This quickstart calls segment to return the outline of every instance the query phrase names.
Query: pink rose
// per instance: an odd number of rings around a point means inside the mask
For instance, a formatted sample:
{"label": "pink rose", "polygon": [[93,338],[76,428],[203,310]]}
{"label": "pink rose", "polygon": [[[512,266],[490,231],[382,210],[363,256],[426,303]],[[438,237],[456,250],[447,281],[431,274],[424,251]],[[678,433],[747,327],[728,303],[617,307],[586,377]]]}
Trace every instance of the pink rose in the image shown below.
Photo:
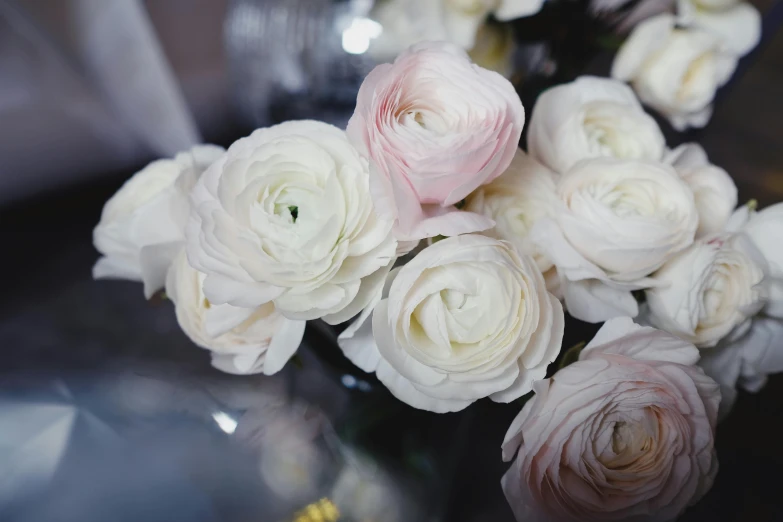
{"label": "pink rose", "polygon": [[695,366],[700,353],[693,345],[661,331],[633,324],[628,317],[609,320],[581,354],[579,361],[560,370],[552,377],[534,384],[535,394],[512,424],[503,443],[503,458],[508,462],[519,449],[517,459],[502,480],[504,490],[518,521],[664,521],[673,519],[708,491],[717,472],[717,462],[714,447],[714,432],[720,395],[717,384]]}
{"label": "pink rose", "polygon": [[502,76],[471,63],[466,53],[452,44],[426,42],[411,47],[390,64],[379,65],[366,78],[359,91],[356,108],[347,128],[348,137],[371,164],[371,189],[376,211],[387,218],[396,220],[395,232],[399,240],[412,240],[441,235],[448,236],[485,230],[494,225],[490,218],[467,212],[460,212],[454,206],[479,186],[491,181],[505,171],[516,152],[524,122],[524,109],[512,85]]}

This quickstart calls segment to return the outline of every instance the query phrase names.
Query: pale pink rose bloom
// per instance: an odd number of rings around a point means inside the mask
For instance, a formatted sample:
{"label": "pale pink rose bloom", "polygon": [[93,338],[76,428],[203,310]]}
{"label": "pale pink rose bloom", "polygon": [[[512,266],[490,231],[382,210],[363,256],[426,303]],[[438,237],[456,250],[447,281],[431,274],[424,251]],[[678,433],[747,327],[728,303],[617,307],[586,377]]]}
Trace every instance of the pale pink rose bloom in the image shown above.
{"label": "pale pink rose bloom", "polygon": [[348,137],[371,164],[371,190],[376,211],[385,218],[396,220],[395,233],[398,240],[412,240],[441,235],[449,236],[485,230],[495,224],[489,218],[457,210],[455,206],[476,188],[493,180],[506,170],[516,152],[525,118],[523,107],[511,83],[500,75],[471,63],[466,53],[456,46],[442,42],[425,42],[413,46],[401,54],[393,64],[378,65],[366,78],[359,91],[356,108],[347,128]]}
{"label": "pale pink rose bloom", "polygon": [[636,325],[629,318],[617,318],[607,322],[581,354],[578,361],[558,371],[553,377],[534,383],[535,394],[512,424],[503,443],[503,457],[508,462],[519,449],[517,459],[502,480],[503,488],[518,521],[670,521],[709,491],[717,471],[717,461],[714,446],[714,432],[720,395],[717,384],[695,365],[700,353],[693,345],[661,331]]}

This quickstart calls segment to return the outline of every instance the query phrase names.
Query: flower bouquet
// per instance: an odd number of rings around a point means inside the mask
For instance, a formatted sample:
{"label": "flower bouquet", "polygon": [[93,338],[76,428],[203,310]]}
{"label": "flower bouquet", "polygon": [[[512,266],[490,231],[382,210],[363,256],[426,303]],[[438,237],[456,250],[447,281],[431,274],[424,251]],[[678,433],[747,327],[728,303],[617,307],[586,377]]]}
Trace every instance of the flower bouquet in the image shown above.
{"label": "flower bouquet", "polygon": [[[734,181],[694,143],[669,149],[657,122],[647,114],[631,88],[617,79],[583,77],[547,90],[537,100],[527,126],[527,153],[518,147],[527,117],[510,81],[473,63],[462,48],[442,41],[412,44],[391,63],[378,66],[364,80],[346,131],[318,121],[290,121],[256,131],[225,149],[201,145],[170,159],[156,161],[135,175],[107,203],[93,239],[102,256],[93,275],[142,281],[147,298],[163,288],[183,330],[198,345],[211,351],[213,366],[226,372],[276,374],[296,355],[308,320],[342,326],[338,348],[353,365],[376,378],[401,403],[432,413],[459,412],[486,398],[519,411],[498,451],[511,465],[501,485],[518,520],[671,520],[708,491],[718,469],[714,445],[716,422],[730,410],[738,386],[758,391],[768,373],[782,371],[783,265],[783,203],[758,211],[753,201],[738,208]],[[697,56],[677,54],[675,73],[662,71],[669,47],[680,49],[687,32],[664,14],[638,25],[615,60],[615,77],[632,81],[641,98],[678,126],[704,123],[713,91],[725,72],[709,45]],[[598,325],[594,337],[572,347],[562,345],[577,320]]]}

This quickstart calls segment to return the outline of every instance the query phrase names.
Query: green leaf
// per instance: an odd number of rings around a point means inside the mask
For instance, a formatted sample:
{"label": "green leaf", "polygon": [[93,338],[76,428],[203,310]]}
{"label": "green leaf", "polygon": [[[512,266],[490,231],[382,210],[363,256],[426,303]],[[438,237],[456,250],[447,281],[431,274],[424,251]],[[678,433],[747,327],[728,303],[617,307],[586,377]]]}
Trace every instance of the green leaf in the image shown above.
{"label": "green leaf", "polygon": [[582,341],[566,350],[557,369],[561,369],[577,361],[582,350],[586,346],[586,342]]}
{"label": "green leaf", "polygon": [[625,41],[624,37],[612,34],[598,36],[595,40],[596,44],[601,48],[614,51],[619,49]]}
{"label": "green leaf", "polygon": [[294,223],[295,223],[298,217],[298,207],[294,205],[290,205],[289,207],[288,205],[288,209],[290,212]]}

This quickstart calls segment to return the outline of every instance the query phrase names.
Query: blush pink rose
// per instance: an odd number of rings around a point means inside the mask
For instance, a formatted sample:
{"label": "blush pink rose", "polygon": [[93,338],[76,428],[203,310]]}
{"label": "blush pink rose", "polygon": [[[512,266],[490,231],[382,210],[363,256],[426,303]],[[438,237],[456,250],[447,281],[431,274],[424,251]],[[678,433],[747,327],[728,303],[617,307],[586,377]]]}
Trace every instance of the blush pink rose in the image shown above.
{"label": "blush pink rose", "polygon": [[452,44],[426,42],[411,47],[390,64],[379,65],[367,76],[359,91],[356,109],[347,126],[348,138],[371,163],[371,189],[376,211],[385,217],[396,220],[395,234],[399,240],[412,240],[441,235],[449,236],[489,229],[494,224],[489,218],[468,212],[460,212],[454,206],[479,186],[493,180],[507,169],[517,149],[525,118],[524,109],[511,83],[499,74],[472,64],[466,53]]}
{"label": "blush pink rose", "polygon": [[670,521],[709,490],[717,472],[717,461],[714,446],[714,432],[720,395],[717,384],[694,365],[699,357],[698,348],[662,331],[636,325],[627,317],[609,320],[582,353],[578,361],[558,371],[553,377],[534,383],[535,394],[512,424],[503,443],[503,458],[508,462],[518,450],[517,459],[502,480],[504,490],[518,521]]}

